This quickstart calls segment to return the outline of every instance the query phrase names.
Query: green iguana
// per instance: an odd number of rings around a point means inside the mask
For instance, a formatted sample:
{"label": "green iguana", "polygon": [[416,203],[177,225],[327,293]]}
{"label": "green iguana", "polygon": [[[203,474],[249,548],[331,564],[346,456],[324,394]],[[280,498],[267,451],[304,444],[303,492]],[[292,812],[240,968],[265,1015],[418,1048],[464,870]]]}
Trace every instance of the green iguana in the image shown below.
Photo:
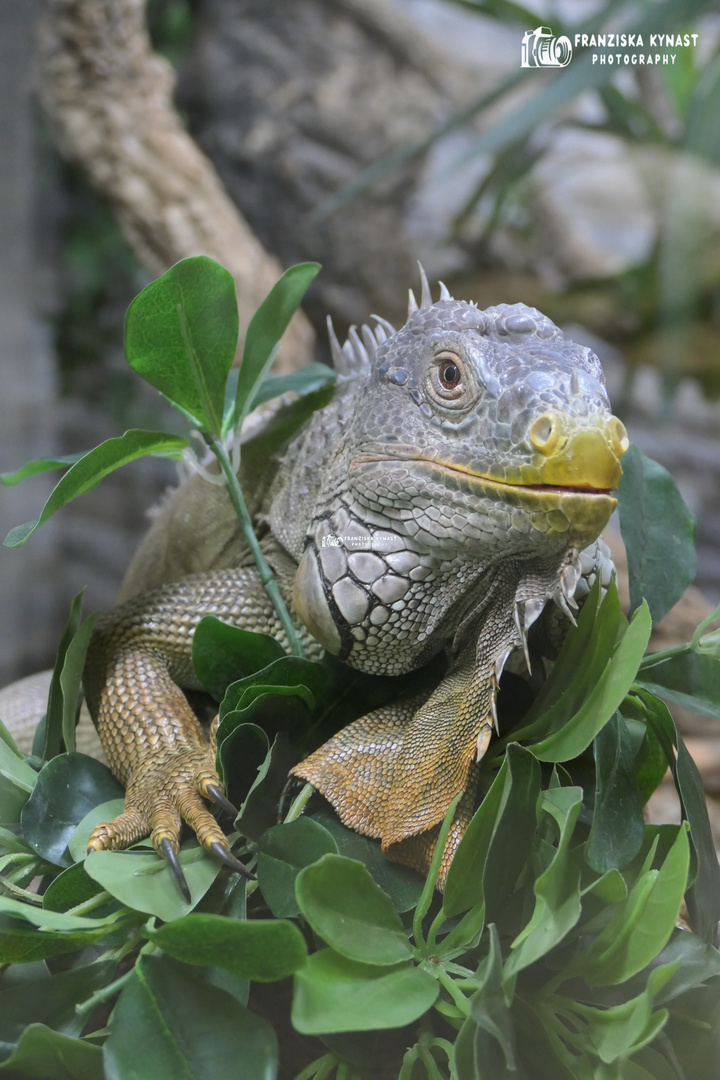
{"label": "green iguana", "polygon": [[[380,840],[389,858],[427,871],[440,824],[454,798],[463,791],[441,864],[440,886],[474,807],[476,766],[492,736],[498,680],[512,652],[527,652],[527,632],[551,600],[571,619],[577,582],[597,569],[603,551],[596,541],[613,511],[627,437],[623,424],[611,414],[600,364],[591,350],[568,341],[548,318],[521,303],[481,309],[451,298],[445,287],[434,304],[424,274],[419,307],[411,291],[408,322],[398,331],[380,317],[340,345],[329,327],[337,381],[335,394],[273,458],[244,464],[240,474],[263,549],[311,656],[325,649],[359,671],[395,675],[413,671],[438,654],[447,655],[447,671],[433,691],[377,709],[346,727],[292,770],[323,793],[349,827]],[[196,687],[190,660],[193,629],[207,613],[244,628],[285,637],[237,527],[224,489],[195,476],[163,509],[128,573],[123,603],[99,621],[91,643],[85,675],[86,694],[110,767],[127,788],[125,813],[93,830],[88,849],[122,848],[147,835],[181,876],[176,854],[183,819],[191,826],[203,846],[242,872],[204,798],[231,809],[215,770],[214,753],[181,688]]]}

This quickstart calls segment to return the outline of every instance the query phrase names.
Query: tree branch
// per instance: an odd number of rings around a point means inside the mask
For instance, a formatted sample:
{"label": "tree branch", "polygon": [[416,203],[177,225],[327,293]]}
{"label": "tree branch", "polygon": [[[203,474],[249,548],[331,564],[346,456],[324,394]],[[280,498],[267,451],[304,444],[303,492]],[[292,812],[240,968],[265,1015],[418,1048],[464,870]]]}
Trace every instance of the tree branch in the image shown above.
{"label": "tree branch", "polygon": [[[142,264],[155,276],[183,257],[204,253],[220,261],[236,278],[242,340],[252,313],[281,274],[281,268],[265,250],[228,197],[215,170],[183,128],[172,104],[174,72],[167,62],[152,51],[144,21],[144,0],[44,0],[36,36],[36,81],[40,100],[51,122],[61,152],[82,167],[95,187],[111,202],[125,236]],[[293,370],[311,359],[315,333],[306,318],[299,312],[285,335],[277,367],[278,372]]]}

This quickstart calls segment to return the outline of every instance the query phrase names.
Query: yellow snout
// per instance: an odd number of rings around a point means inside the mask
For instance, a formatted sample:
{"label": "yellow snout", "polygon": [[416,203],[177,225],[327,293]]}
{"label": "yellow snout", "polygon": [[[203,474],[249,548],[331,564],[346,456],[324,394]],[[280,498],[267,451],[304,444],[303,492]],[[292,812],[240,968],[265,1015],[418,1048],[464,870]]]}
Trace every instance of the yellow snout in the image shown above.
{"label": "yellow snout", "polygon": [[622,474],[620,459],[630,445],[625,427],[617,417],[597,417],[593,424],[581,426],[564,415],[546,413],[534,421],[529,433],[530,441],[540,456],[535,465],[539,484],[571,488],[589,488],[601,490],[616,490]]}

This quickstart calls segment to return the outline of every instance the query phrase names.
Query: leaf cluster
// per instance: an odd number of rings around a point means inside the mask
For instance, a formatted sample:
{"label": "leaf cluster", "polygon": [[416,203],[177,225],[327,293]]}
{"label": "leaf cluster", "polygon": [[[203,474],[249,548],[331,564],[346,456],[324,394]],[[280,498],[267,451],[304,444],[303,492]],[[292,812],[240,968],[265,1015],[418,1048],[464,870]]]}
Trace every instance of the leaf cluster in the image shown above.
{"label": "leaf cluster", "polygon": [[[638,669],[651,625],[646,604],[627,622],[612,588],[601,601],[595,587],[531,711],[506,730],[482,763],[483,798],[456,855],[442,899],[434,890],[435,866],[427,879],[386,861],[377,843],[345,828],[318,797],[282,801],[287,771],[309,742],[368,708],[361,676],[351,688],[335,666],[282,655],[275,641],[205,619],[196,635],[195,662],[221,697],[218,761],[240,810],[229,841],[254,869],[258,882],[249,884],[207,858],[192,839],[184,842],[179,856],[192,894],[189,904],[180,894],[166,865],[145,841],[127,852],[84,853],[91,828],[120,810],[122,791],[105,766],[62,746],[63,718],[77,695],[80,671],[72,652],[84,629],[76,609],[58,662],[60,697],[41,740],[47,760],[23,757],[3,730],[0,745],[1,804],[0,989],[0,1074],[49,1067],[49,1076],[207,1075],[242,1058],[248,1076],[274,1076],[279,1062],[304,1080],[331,1075],[415,1078],[579,1077],[653,1078],[710,1076],[698,1063],[718,1060],[714,1046],[720,963],[713,936],[720,916],[720,878],[699,775],[664,704],[643,685]],[[683,825],[646,826],[641,808],[670,766],[682,802]],[[272,1024],[263,1007],[263,985],[292,978],[292,992],[278,997]],[[301,1035],[300,1052],[288,1055],[290,1029]],[[675,928],[684,901],[692,930]],[[242,677],[233,681],[237,655],[242,656]]]}

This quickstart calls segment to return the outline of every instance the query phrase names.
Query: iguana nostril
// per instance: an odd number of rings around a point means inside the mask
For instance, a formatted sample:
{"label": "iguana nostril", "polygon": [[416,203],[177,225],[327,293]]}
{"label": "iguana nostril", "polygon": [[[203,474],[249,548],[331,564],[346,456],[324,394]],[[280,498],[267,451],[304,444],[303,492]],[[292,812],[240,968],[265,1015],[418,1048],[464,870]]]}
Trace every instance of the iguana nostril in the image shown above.
{"label": "iguana nostril", "polygon": [[543,414],[534,421],[530,429],[530,440],[534,447],[542,453],[547,455],[551,453],[557,443],[557,439],[556,435],[557,427],[552,416],[548,414]]}
{"label": "iguana nostril", "polygon": [[630,445],[627,431],[623,423],[616,417],[612,417],[610,424],[610,429],[612,437],[611,444],[611,448],[619,459],[626,451]]}

